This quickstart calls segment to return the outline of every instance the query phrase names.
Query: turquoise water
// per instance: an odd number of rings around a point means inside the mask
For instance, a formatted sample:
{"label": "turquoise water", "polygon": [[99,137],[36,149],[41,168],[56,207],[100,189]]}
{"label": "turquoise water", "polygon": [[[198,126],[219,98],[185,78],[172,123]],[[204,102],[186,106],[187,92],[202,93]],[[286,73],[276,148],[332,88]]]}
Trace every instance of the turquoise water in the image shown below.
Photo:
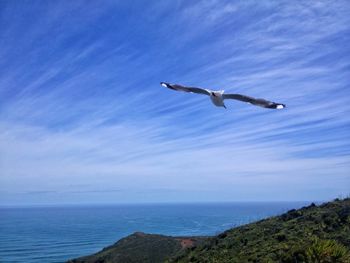
{"label": "turquoise water", "polygon": [[309,203],[305,202],[282,202],[278,203],[239,203],[209,204],[133,205],[125,205],[80,207],[76,206],[66,207],[0,208],[0,262],[63,262],[69,259],[94,253],[106,246],[114,243],[121,238],[137,231],[170,235],[213,235],[229,228],[270,216],[279,214],[293,208],[298,208]]}

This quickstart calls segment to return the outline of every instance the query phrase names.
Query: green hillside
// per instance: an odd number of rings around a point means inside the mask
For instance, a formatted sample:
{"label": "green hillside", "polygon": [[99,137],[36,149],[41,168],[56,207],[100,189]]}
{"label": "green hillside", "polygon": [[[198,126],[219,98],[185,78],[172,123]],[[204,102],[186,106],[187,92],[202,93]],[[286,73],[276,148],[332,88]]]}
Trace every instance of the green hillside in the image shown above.
{"label": "green hillside", "polygon": [[284,214],[228,230],[214,237],[170,237],[158,235],[152,235],[141,233],[136,233],[119,241],[113,245],[96,254],[71,261],[69,262],[97,262],[101,263],[118,262],[126,263],[147,262],[196,262],[200,263],[211,262],[226,263],[263,262],[308,263],[313,262],[324,263],[329,262],[350,263],[350,198],[342,200],[337,200],[317,206],[315,204],[296,210],[291,210]]}
{"label": "green hillside", "polygon": [[209,240],[204,244],[196,247],[173,260],[172,262],[218,262],[222,263],[227,262],[292,262],[350,262],[350,198],[343,200],[337,200],[318,206],[313,204],[298,210],[292,210],[280,216],[270,218],[229,230]]}

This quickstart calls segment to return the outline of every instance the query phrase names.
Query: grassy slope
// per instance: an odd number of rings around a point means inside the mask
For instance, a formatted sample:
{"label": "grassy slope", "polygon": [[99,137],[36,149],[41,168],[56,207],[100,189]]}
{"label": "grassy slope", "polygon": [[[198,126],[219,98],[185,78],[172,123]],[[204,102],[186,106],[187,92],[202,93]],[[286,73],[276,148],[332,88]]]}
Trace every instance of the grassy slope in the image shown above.
{"label": "grassy slope", "polygon": [[[318,206],[313,205],[296,210],[292,210],[280,216],[270,218],[229,230],[217,236],[209,238],[200,237],[196,238],[174,237],[136,233],[121,240],[109,247],[96,254],[71,261],[72,262],[120,262],[124,263],[139,262],[199,262],[203,263],[208,262],[232,263],[257,262],[341,262],[350,263],[350,198],[343,200],[337,200]],[[180,243],[184,241],[193,240],[195,247],[186,248]],[[342,253],[347,255],[342,261],[336,258]],[[319,261],[312,259],[317,253],[323,260]]]}
{"label": "grassy slope", "polygon": [[[322,240],[335,240],[340,246],[344,246],[347,251],[350,247],[350,198],[343,200],[337,200],[319,206],[311,205],[298,210],[292,210],[280,216],[273,217],[250,224],[229,230],[211,239],[206,243],[191,250],[178,257],[174,262],[219,262],[221,263],[228,262],[317,262],[315,261],[308,261],[300,257],[301,252],[315,243],[315,236]],[[348,259],[344,261],[333,261],[336,262],[349,262]]]}

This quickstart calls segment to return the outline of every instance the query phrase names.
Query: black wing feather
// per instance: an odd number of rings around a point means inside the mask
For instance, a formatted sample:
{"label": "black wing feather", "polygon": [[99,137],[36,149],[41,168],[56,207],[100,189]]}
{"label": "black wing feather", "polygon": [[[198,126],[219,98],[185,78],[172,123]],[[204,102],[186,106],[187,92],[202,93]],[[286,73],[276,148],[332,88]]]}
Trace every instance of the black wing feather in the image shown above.
{"label": "black wing feather", "polygon": [[275,109],[281,109],[286,107],[285,104],[277,103],[273,102],[263,99],[258,99],[251,97],[239,94],[223,94],[223,99],[233,99],[245,102],[258,106],[266,108]]}
{"label": "black wing feather", "polygon": [[172,89],[177,91],[181,91],[200,94],[206,95],[210,95],[209,92],[204,89],[199,88],[195,87],[188,87],[176,84],[171,84],[163,82],[159,83],[162,85],[165,85],[167,88]]}

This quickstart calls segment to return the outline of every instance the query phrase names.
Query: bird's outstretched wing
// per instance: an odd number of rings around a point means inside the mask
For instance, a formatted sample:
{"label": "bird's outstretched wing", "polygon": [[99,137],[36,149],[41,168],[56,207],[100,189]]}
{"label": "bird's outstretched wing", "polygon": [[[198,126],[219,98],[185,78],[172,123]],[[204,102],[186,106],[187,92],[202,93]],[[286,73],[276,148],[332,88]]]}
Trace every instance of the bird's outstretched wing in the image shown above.
{"label": "bird's outstretched wing", "polygon": [[275,109],[282,109],[286,107],[285,104],[277,103],[269,101],[262,99],[255,99],[255,98],[239,94],[223,94],[223,99],[233,99],[245,102],[258,106],[266,108]]}
{"label": "bird's outstretched wing", "polygon": [[210,95],[210,93],[206,90],[201,88],[191,87],[187,87],[176,84],[171,84],[164,82],[159,83],[164,87],[178,91],[180,91],[194,93],[206,95]]}

